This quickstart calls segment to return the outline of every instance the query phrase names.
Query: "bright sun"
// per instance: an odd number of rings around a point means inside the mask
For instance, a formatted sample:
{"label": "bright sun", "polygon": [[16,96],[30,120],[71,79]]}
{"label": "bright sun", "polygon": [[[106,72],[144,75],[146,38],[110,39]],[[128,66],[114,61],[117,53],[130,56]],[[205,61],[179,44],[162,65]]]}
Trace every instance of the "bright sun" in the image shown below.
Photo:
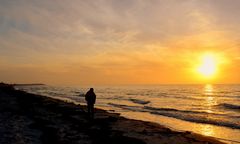
{"label": "bright sun", "polygon": [[210,78],[214,76],[216,74],[217,68],[217,62],[216,57],[212,54],[204,54],[201,58],[201,60],[199,61],[201,61],[199,66],[197,67],[197,71],[198,73],[206,78]]}

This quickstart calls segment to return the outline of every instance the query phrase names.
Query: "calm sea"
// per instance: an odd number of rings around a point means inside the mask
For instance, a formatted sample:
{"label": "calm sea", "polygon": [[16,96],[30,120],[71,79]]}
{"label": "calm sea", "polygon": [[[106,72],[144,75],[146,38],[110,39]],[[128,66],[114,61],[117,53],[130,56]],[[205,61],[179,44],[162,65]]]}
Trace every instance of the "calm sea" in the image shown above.
{"label": "calm sea", "polygon": [[[151,86],[148,85],[144,86],[98,86],[94,87],[97,98],[97,102],[96,106],[110,111],[111,112],[117,112],[126,117],[134,119],[155,122],[179,131],[192,131],[201,134],[234,141],[240,141],[240,85],[159,85]],[[64,87],[48,86],[21,86],[16,88],[32,93],[43,95],[76,103],[85,104],[84,95],[87,91],[89,87]],[[230,141],[224,141],[230,143]]]}

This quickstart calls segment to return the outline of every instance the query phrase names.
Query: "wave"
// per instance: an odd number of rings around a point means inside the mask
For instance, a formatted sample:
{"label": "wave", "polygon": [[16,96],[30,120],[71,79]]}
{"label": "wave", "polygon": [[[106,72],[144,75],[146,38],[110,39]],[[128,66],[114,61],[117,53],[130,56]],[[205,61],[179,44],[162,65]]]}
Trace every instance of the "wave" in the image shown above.
{"label": "wave", "polygon": [[177,94],[171,94],[165,93],[164,95],[160,94],[156,95],[151,95],[151,97],[164,98],[175,98],[179,99],[194,100],[201,100],[204,98],[199,96],[200,97],[193,96],[195,97],[191,96],[189,96]]}
{"label": "wave", "polygon": [[174,118],[187,121],[198,123],[209,124],[220,126],[223,126],[235,129],[240,129],[240,125],[239,122],[240,118],[238,117],[229,117],[228,115],[211,113],[206,112],[192,111],[185,110],[181,110],[170,108],[158,108],[146,106],[143,107],[139,106],[133,106],[123,105],[119,104],[109,103],[109,105],[127,110],[141,112],[147,112],[152,114],[165,116]]}
{"label": "wave", "polygon": [[206,116],[200,115],[188,115],[172,113],[156,112],[151,112],[152,114],[156,114],[165,116],[172,117],[174,118],[183,120],[197,123],[212,124],[212,125],[223,126],[235,129],[240,129],[240,125],[236,122],[236,123],[229,119],[227,121],[227,117],[225,120],[220,118]]}
{"label": "wave", "polygon": [[153,111],[165,111],[179,113],[191,114],[198,115],[213,116],[227,117],[238,118],[240,117],[238,116],[231,116],[226,114],[214,113],[211,112],[210,114],[210,112],[202,111],[186,110],[182,110],[171,108],[157,108],[148,106],[144,106],[144,109],[147,109]]}
{"label": "wave", "polygon": [[140,104],[144,105],[150,103],[150,101],[146,101],[137,99],[130,99],[130,101],[132,101],[134,103]]}
{"label": "wave", "polygon": [[123,109],[132,111],[141,112],[149,112],[143,109],[141,108],[143,107],[137,106],[130,106],[121,104],[109,103],[107,104],[109,105]]}
{"label": "wave", "polygon": [[148,106],[144,106],[145,109],[156,111],[164,111],[177,112],[192,113],[207,114],[211,114],[206,112],[195,111],[181,110],[176,109],[172,108],[157,108]]}
{"label": "wave", "polygon": [[76,96],[81,97],[85,97],[85,94],[83,93],[76,93],[75,97]]}
{"label": "wave", "polygon": [[223,103],[219,104],[216,106],[228,109],[236,110],[240,110],[240,105],[235,105],[227,103]]}

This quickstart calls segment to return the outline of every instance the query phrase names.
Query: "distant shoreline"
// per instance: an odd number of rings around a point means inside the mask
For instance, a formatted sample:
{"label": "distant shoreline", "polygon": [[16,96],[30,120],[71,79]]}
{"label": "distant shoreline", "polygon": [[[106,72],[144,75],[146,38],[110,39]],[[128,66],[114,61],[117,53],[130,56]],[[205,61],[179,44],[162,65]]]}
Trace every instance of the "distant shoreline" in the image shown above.
{"label": "distant shoreline", "polygon": [[11,84],[14,86],[42,86],[46,84],[38,83],[31,83],[29,84]]}

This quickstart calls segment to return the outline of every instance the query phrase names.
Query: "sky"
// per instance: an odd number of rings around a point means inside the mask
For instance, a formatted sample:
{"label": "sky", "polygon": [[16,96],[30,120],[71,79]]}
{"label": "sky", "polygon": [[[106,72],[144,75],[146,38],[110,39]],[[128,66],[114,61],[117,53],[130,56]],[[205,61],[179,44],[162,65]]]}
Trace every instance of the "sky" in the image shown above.
{"label": "sky", "polygon": [[[240,83],[240,8],[240,0],[120,0],[73,0],[69,1],[63,0],[0,0],[0,81],[11,83],[42,83],[54,85],[103,85],[107,84],[111,85],[126,84],[182,84],[215,83],[227,84],[232,83]],[[213,77],[205,77],[195,71],[201,62],[201,57],[207,53],[213,55],[217,69]]]}

